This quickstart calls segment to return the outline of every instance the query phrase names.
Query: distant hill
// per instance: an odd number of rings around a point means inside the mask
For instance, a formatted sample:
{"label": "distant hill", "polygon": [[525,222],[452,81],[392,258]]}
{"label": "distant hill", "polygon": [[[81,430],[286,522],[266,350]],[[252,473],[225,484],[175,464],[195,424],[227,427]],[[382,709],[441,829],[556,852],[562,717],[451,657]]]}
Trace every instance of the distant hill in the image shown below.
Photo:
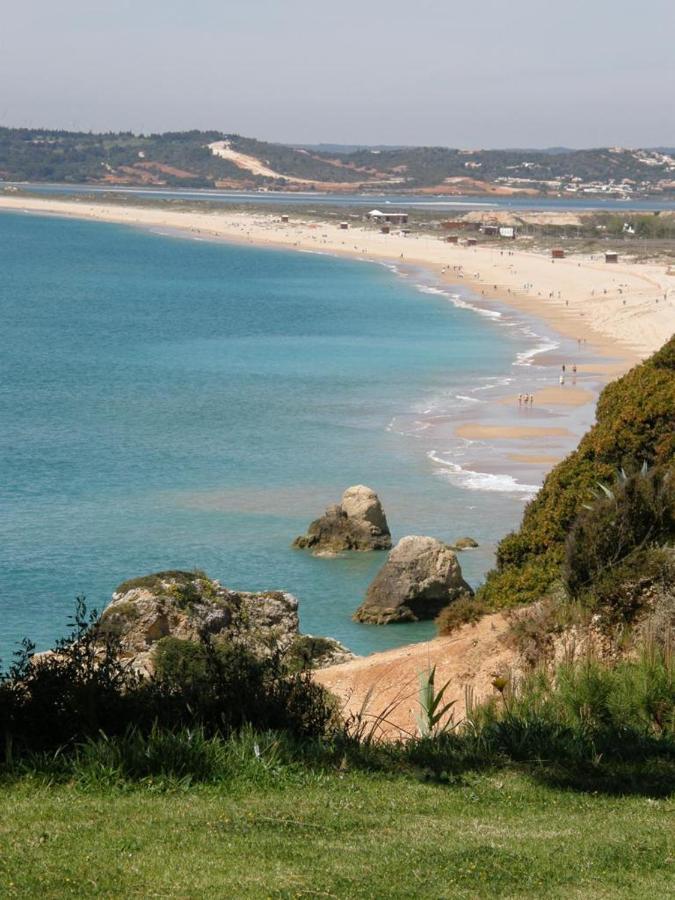
{"label": "distant hill", "polygon": [[455,194],[510,194],[514,193],[582,195],[586,192],[625,195],[673,194],[675,190],[675,158],[672,151],[611,148],[577,150],[550,148],[543,150],[464,150],[440,147],[329,145],[284,145],[216,131],[195,131],[154,134],[70,132],[57,130],[0,128],[0,180],[19,181],[297,190],[387,190]]}

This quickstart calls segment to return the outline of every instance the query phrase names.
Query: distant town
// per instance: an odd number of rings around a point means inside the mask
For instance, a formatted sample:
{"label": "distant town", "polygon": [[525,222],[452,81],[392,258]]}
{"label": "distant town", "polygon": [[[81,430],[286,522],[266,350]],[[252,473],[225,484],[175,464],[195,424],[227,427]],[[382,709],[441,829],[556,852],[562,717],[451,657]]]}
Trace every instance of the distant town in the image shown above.
{"label": "distant town", "polygon": [[239,190],[355,193],[393,191],[440,195],[581,197],[600,196],[616,198],[662,197],[675,199],[675,148],[628,149],[619,147],[579,150],[560,148],[543,149],[466,150],[437,147],[342,147],[338,145],[284,145],[213,131],[173,132],[140,136],[129,132],[99,134],[36,129],[0,128],[0,183],[36,182],[235,189]]}

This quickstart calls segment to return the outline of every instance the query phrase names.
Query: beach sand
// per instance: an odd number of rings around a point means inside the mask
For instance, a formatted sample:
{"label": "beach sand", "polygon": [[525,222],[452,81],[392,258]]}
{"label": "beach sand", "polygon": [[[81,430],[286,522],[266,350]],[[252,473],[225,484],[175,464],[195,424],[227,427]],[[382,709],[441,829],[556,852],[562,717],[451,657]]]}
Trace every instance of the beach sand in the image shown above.
{"label": "beach sand", "polygon": [[455,430],[457,436],[471,440],[496,439],[513,439],[566,436],[571,434],[567,429],[559,427],[546,427],[510,425],[489,425],[471,422],[458,426]]}
{"label": "beach sand", "polygon": [[658,349],[675,330],[675,274],[664,264],[621,263],[609,266],[597,257],[576,256],[554,261],[545,255],[516,248],[515,243],[480,248],[446,244],[437,237],[395,233],[385,234],[358,225],[344,232],[337,223],[305,222],[299,219],[281,223],[280,216],[253,210],[247,212],[180,210],[165,207],[99,203],[88,200],[67,200],[20,196],[0,196],[0,209],[69,216],[155,228],[173,228],[198,237],[340,254],[366,259],[397,261],[424,266],[448,284],[464,283],[474,288],[486,305],[495,300],[544,319],[559,333],[592,344],[599,353],[621,357],[623,369]]}
{"label": "beach sand", "polygon": [[[581,388],[573,386],[553,386],[534,391],[534,405],[538,405],[543,404],[549,406],[578,406],[593,401],[594,396],[591,391]],[[518,395],[512,395],[503,398],[501,402],[506,405],[518,405]]]}
{"label": "beach sand", "polygon": [[[439,429],[439,442],[448,436],[466,442],[473,464],[481,471],[508,472],[518,479],[528,470],[526,484],[541,479],[550,466],[573,447],[580,434],[592,423],[593,405],[601,386],[656,350],[675,330],[675,271],[664,264],[621,263],[609,266],[596,257],[581,256],[552,261],[548,256],[521,249],[517,242],[476,248],[445,243],[437,237],[393,232],[385,235],[366,226],[352,224],[344,231],[334,222],[303,221],[300,217],[282,223],[281,215],[252,209],[247,211],[174,209],[168,204],[142,206],[131,203],[94,202],[89,199],[51,199],[0,195],[0,210],[64,216],[130,225],[199,240],[216,240],[299,251],[316,252],[395,264],[402,272],[410,267],[423,269],[439,283],[466,286],[473,294],[472,305],[488,309],[505,306],[547,323],[555,333],[571,339],[579,354],[564,358],[550,352],[537,355],[537,366],[550,367],[550,385],[533,384],[534,405],[521,409],[515,396],[494,396],[468,419],[437,416],[429,427]],[[490,444],[497,455],[487,466],[481,443]],[[568,364],[567,384],[557,385],[563,362]],[[579,386],[568,366],[576,363]],[[527,417],[528,424],[512,421],[510,416]]]}
{"label": "beach sand", "polygon": [[530,465],[544,465],[551,466],[560,461],[561,457],[552,455],[542,454],[537,455],[513,453],[508,453],[507,458],[513,462],[524,463]]}

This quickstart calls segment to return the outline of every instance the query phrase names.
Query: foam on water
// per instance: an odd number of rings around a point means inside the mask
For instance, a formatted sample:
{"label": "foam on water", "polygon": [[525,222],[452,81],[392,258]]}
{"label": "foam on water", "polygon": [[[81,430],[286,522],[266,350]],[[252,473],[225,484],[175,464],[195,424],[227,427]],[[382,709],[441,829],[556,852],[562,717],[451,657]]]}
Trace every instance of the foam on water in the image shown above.
{"label": "foam on water", "polygon": [[444,297],[457,308],[471,311],[486,318],[497,320],[502,318],[502,314],[499,310],[488,309],[467,301],[458,294],[450,292],[441,288],[426,284],[419,283],[415,286],[420,292]]}
{"label": "foam on water", "polygon": [[429,451],[428,456],[435,463],[443,468],[435,469],[435,474],[449,479],[463,487],[470,490],[506,493],[526,494],[529,498],[538,492],[540,485],[524,484],[517,481],[512,475],[504,474],[479,472],[464,468],[457,463],[445,458],[435,451]]}

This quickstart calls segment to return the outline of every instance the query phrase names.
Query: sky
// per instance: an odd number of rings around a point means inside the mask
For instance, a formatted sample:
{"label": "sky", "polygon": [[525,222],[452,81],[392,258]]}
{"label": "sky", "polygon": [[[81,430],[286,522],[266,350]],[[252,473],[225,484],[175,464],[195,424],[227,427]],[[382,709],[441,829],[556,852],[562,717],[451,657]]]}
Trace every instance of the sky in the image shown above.
{"label": "sky", "polygon": [[145,133],[169,130],[212,129],[282,142],[439,145],[464,148],[520,147],[675,146],[675,0],[568,0],[558,3],[535,0],[174,0],[0,0],[0,125],[89,130],[128,130]]}

